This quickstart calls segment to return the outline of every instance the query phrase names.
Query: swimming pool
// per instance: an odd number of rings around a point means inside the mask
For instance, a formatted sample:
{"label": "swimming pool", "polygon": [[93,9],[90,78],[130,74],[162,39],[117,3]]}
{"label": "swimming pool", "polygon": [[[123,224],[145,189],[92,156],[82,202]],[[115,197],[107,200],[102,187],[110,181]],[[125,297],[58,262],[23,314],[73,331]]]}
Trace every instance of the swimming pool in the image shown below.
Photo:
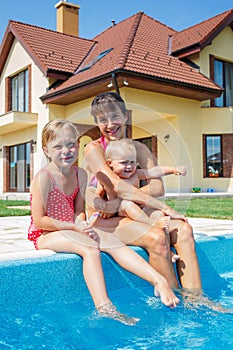
{"label": "swimming pool", "polygon": [[[1,290],[0,307],[0,349],[26,350],[31,349],[67,350],[72,349],[119,349],[123,350],[140,349],[183,349],[218,349],[233,348],[233,314],[223,314],[210,310],[203,306],[195,309],[185,307],[183,301],[175,310],[164,307],[158,298],[153,298],[153,288],[141,279],[123,270],[114,263],[109,256],[103,254],[103,262],[108,290],[111,298],[121,312],[140,318],[140,322],[131,327],[110,319],[102,318],[96,313],[82,276],[82,260],[77,256],[70,254],[58,254],[41,258],[10,261],[1,261],[0,266]],[[233,308],[233,235],[210,237],[197,240],[197,248],[201,269],[204,291],[212,300],[221,302],[225,307]],[[146,253],[141,249],[135,248],[139,253],[147,259]]]}

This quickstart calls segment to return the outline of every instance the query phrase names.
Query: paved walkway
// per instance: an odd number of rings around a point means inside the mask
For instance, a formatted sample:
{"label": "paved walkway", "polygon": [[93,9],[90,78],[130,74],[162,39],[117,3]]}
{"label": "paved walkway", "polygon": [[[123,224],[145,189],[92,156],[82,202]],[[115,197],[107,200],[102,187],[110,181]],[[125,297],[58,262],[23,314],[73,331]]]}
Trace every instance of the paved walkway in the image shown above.
{"label": "paved walkway", "polygon": [[[33,243],[27,240],[27,229],[29,225],[30,221],[30,216],[19,216],[17,217],[0,217],[0,260],[17,259],[29,257],[36,257],[54,254],[54,252],[49,250],[37,251],[34,248]],[[202,237],[209,236],[216,236],[229,234],[233,234],[233,220],[217,220],[213,219],[193,218],[189,218],[189,222],[193,227],[194,231],[195,239]]]}

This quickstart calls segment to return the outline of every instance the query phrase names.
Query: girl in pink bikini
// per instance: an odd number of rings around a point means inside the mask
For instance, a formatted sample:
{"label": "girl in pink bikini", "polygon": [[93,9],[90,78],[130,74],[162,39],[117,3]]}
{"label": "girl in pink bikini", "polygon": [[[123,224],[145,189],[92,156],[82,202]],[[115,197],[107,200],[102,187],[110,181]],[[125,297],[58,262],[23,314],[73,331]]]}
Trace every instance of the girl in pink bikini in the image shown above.
{"label": "girl in pink bikini", "polygon": [[74,165],[78,155],[78,147],[77,140],[79,135],[75,126],[67,120],[54,120],[46,124],[42,132],[42,144],[43,150],[48,160],[48,164],[37,173],[31,184],[31,222],[28,232],[28,239],[34,242],[36,249],[50,249],[56,252],[79,254],[83,259],[83,272],[86,283],[98,312],[104,316],[113,318],[121,322],[131,325],[135,323],[137,319],[129,317],[117,311],[108,296],[101,263],[100,250],[104,251],[110,254],[122,267],[148,281],[154,286],[155,294],[160,296],[161,300],[165,305],[174,307],[178,304],[179,300],[173,292],[166,279],[156,271],[142,258],[118,239],[114,234],[106,233],[99,229],[93,230],[92,226],[86,221],[84,200],[87,180],[87,175],[85,170]]}

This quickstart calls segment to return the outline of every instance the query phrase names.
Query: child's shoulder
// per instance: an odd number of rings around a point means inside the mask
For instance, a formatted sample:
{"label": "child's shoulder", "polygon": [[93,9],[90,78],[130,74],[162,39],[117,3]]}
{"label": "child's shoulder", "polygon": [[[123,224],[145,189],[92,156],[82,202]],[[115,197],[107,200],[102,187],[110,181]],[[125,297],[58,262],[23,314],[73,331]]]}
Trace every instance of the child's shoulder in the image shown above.
{"label": "child's shoulder", "polygon": [[51,187],[52,182],[50,173],[44,168],[42,168],[42,169],[38,171],[31,182],[30,189],[31,187],[31,191],[35,189],[35,188],[50,187]]}
{"label": "child's shoulder", "polygon": [[52,175],[47,168],[48,167],[45,167],[43,168],[37,172],[33,180],[34,182],[36,181],[47,180],[47,181],[51,180],[52,176]]}

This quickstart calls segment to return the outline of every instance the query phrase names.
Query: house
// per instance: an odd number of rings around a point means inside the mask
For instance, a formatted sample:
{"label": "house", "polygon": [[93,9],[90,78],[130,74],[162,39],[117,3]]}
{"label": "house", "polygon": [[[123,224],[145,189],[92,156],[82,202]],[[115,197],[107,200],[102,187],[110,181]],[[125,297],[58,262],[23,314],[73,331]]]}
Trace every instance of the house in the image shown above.
{"label": "house", "polygon": [[188,168],[188,177],[168,176],[165,180],[166,191],[175,192],[189,192],[194,187],[200,187],[204,192],[209,188],[222,192],[233,193],[233,49],[233,8],[194,26],[178,32],[144,13],[139,12],[117,24],[113,22],[111,26],[91,40],[78,37],[79,6],[65,1],[60,1],[56,4],[57,18],[57,32],[19,22],[9,21],[0,49],[0,194],[25,193],[29,191],[30,181],[43,164],[44,160],[41,144],[41,130],[48,121],[57,118],[65,118],[75,123],[81,132],[79,161],[81,165],[85,145],[91,140],[99,136],[98,131],[90,114],[90,104],[95,95],[105,91],[118,91],[126,102],[130,117],[128,136],[146,143],[158,159],[158,163],[170,165],[186,164]]}

